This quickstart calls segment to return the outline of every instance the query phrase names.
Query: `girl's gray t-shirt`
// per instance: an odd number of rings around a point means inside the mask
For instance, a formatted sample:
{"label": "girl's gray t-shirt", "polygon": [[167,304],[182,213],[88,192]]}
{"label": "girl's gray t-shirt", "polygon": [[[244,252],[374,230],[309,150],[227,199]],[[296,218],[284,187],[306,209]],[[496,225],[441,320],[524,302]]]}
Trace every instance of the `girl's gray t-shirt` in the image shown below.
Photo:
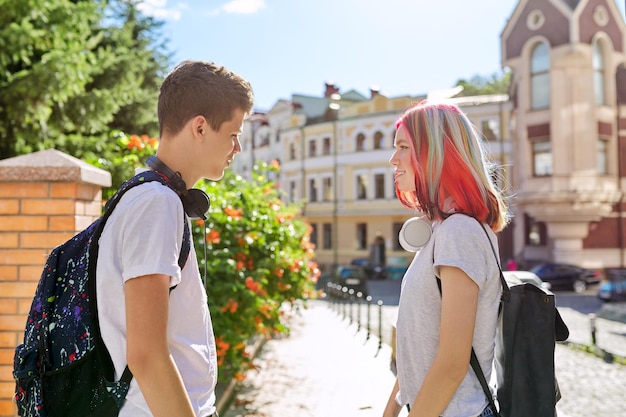
{"label": "girl's gray t-shirt", "polygon": [[[486,379],[490,381],[494,351],[497,315],[501,292],[500,273],[493,251],[481,224],[471,217],[461,214],[456,214],[433,224],[433,234],[427,245],[416,254],[403,279],[397,319],[396,352],[397,373],[400,390],[397,399],[400,405],[413,403],[434,360],[438,350],[441,312],[441,297],[435,278],[440,266],[454,266],[464,271],[479,286],[479,296],[473,340],[473,346]],[[489,402],[473,370],[469,367],[468,372],[442,415],[446,417],[474,417],[480,414]],[[494,249],[498,253],[497,236],[485,225]]]}

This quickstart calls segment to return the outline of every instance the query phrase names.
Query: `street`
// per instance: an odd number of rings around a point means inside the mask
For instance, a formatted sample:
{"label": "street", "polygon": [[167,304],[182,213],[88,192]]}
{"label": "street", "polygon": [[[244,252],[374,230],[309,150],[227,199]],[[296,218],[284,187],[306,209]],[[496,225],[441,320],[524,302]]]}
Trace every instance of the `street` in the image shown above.
{"label": "street", "polygon": [[[557,378],[563,398],[557,405],[558,417],[586,417],[590,416],[619,417],[626,417],[626,366],[607,362],[597,356],[557,343],[555,354],[555,363]],[[557,307],[570,328],[571,338],[578,343],[587,336],[583,333],[582,337],[578,328],[583,326],[586,332],[588,314],[599,312],[603,303],[595,296],[597,287],[593,286],[581,294],[565,291],[555,293]],[[382,319],[382,340],[390,345],[392,336],[392,325],[395,321],[400,285],[399,281],[369,281],[369,290],[372,297],[372,322],[370,326],[377,336],[379,314],[377,301],[382,299],[383,303],[380,312]],[[626,350],[626,326],[620,323],[615,325],[616,330],[612,330],[612,336],[621,338],[620,353]],[[353,312],[353,320],[357,320],[356,308]],[[362,305],[362,312],[366,311],[366,307]],[[362,313],[362,321],[366,315]],[[601,339],[598,344],[602,346]],[[615,322],[609,322],[606,326]]]}

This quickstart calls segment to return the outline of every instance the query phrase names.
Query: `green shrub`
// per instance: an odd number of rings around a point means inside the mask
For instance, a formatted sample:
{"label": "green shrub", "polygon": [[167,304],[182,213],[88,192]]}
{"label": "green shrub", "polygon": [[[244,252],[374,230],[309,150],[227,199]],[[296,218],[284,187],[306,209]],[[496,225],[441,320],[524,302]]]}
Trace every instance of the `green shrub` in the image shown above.
{"label": "green shrub", "polygon": [[196,185],[205,190],[211,199],[211,208],[205,225],[197,221],[194,226],[195,247],[199,260],[201,274],[205,270],[203,238],[207,239],[208,251],[206,262],[207,278],[207,290],[220,363],[220,380],[243,377],[247,367],[253,364],[245,351],[246,345],[256,336],[269,337],[276,333],[287,332],[282,313],[285,303],[292,304],[300,300],[306,300],[315,297],[314,283],[320,273],[314,260],[313,245],[309,242],[310,228],[299,216],[300,206],[292,204],[285,204],[281,201],[276,182],[271,179],[280,172],[277,164],[270,165],[262,163],[254,169],[252,181],[247,181],[228,170],[221,181]]}

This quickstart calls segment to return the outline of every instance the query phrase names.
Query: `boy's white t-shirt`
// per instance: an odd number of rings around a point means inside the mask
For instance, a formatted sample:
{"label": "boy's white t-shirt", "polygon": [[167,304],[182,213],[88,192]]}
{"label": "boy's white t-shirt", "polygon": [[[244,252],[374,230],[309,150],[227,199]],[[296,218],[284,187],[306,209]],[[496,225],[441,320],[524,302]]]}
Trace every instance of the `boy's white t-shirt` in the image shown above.
{"label": "boy's white t-shirt", "polygon": [[[124,283],[129,279],[152,274],[163,274],[171,276],[170,285],[177,287],[170,291],[168,333],[170,351],[181,375],[196,415],[202,417],[215,413],[215,387],[217,379],[217,366],[215,342],[206,294],[200,275],[192,238],[189,257],[182,272],[177,264],[182,244],[185,218],[180,198],[172,190],[158,182],[149,182],[132,188],[125,193],[108,220],[101,235],[97,268],[97,297],[102,337],[115,365],[116,379],[120,377],[127,364]],[[120,412],[119,417],[151,417],[152,415],[135,379],[133,379],[125,403]]]}
{"label": "boy's white t-shirt", "polygon": [[[490,242],[498,254],[497,237],[487,226],[489,241],[481,226],[474,218],[461,214],[455,214],[443,221],[434,223],[432,237],[425,247],[415,256],[403,278],[398,311],[396,339],[397,349],[396,361],[400,391],[396,399],[400,405],[413,403],[438,351],[441,314],[441,298],[436,279],[441,265],[454,266],[464,271],[479,287],[477,312],[473,340],[473,346],[486,379],[490,380],[494,355],[497,315],[501,292],[500,273]],[[474,417],[482,412],[488,401],[478,380],[470,366],[468,372],[441,416],[448,417]]]}

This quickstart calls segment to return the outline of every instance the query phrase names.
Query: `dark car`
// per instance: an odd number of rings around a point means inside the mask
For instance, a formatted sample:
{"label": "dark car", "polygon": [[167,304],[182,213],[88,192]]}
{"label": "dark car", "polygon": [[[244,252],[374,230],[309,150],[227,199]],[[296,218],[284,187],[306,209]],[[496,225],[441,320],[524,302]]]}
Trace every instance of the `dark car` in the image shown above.
{"label": "dark car", "polygon": [[611,301],[626,300],[626,269],[611,269],[607,270],[606,279],[600,283],[597,294],[598,298],[604,301]]}
{"label": "dark car", "polygon": [[380,265],[372,264],[370,260],[366,258],[356,258],[351,261],[351,265],[362,266],[369,279],[378,280],[387,279],[387,272],[384,266]]}
{"label": "dark car", "polygon": [[367,276],[363,267],[352,265],[347,265],[345,266],[338,266],[336,271],[332,278],[333,283],[337,284],[342,287],[346,287],[348,290],[353,289],[355,295],[360,291],[365,298],[368,294]]}
{"label": "dark car", "polygon": [[584,268],[575,265],[562,263],[555,263],[549,262],[540,264],[531,269],[531,272],[535,273],[541,280],[550,284],[552,289],[572,289],[578,293],[584,292],[589,285],[598,283],[600,280],[600,276],[599,272]]}

